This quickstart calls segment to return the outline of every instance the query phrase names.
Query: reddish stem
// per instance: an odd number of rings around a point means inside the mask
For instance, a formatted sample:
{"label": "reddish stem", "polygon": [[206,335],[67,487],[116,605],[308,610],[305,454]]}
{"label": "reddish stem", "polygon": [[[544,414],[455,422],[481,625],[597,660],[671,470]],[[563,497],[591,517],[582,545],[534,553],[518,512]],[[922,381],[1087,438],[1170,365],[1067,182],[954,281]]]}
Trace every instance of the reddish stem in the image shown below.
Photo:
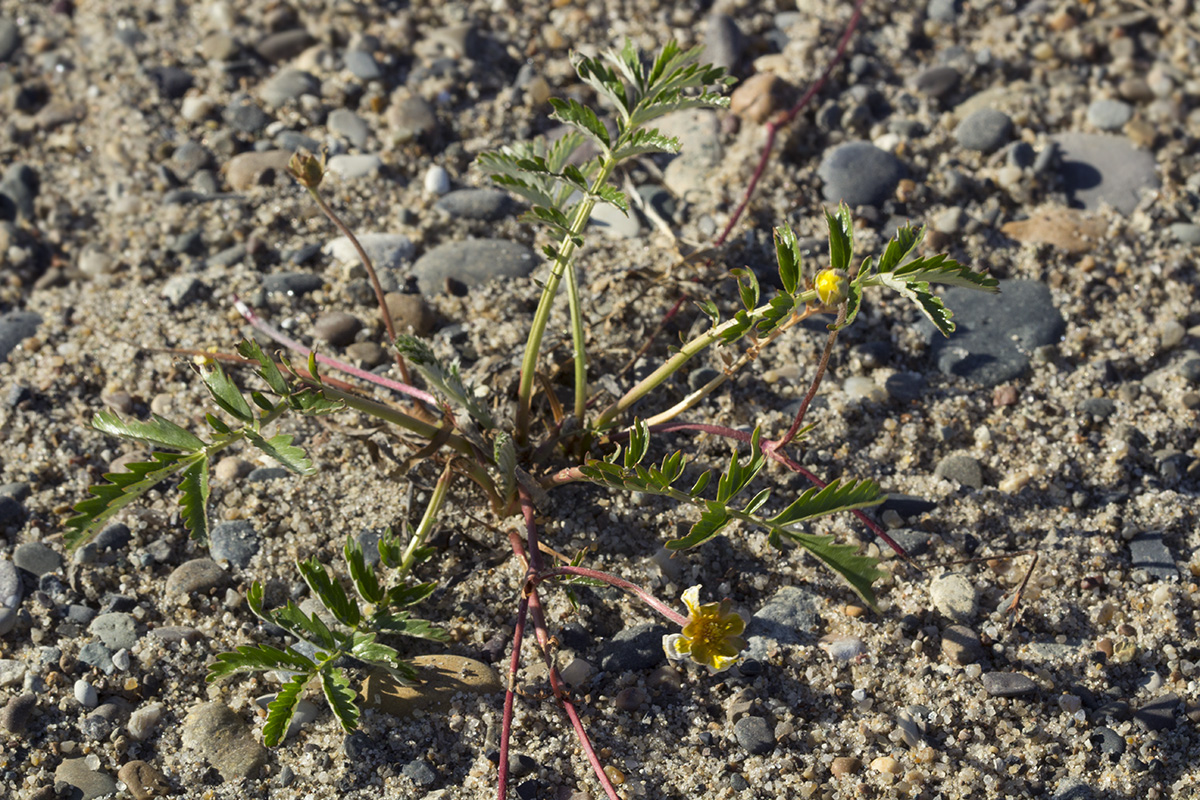
{"label": "reddish stem", "polygon": [[604,572],[576,566],[562,566],[540,573],[530,580],[535,585],[550,578],[567,575],[580,576],[604,582],[632,593],[649,606],[670,621],[682,627],[688,625],[688,618],[682,615],[635,584]]}
{"label": "reddish stem", "polygon": [[833,59],[829,62],[820,77],[808,89],[796,104],[785,113],[766,123],[767,138],[758,166],[753,175],[742,200],[722,232],[713,243],[712,247],[718,247],[724,243],[745,210],[770,158],[777,132],[782,128],[790,124],[798,114],[824,86],[834,69],[844,57],[849,42],[860,20],[865,0],[856,0],[852,15],[843,32]]}

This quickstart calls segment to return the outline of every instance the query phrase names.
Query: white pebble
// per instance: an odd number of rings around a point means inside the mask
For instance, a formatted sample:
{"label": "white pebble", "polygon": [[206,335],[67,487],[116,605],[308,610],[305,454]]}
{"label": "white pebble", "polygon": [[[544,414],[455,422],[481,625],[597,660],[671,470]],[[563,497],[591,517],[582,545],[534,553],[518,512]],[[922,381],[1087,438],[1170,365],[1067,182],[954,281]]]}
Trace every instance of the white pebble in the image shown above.
{"label": "white pebble", "polygon": [[143,741],[149,738],[161,717],[164,707],[162,703],[155,702],[141,707],[134,711],[130,716],[127,726],[128,734],[137,741]]}
{"label": "white pebble", "polygon": [[1162,606],[1170,602],[1172,595],[1170,587],[1164,584],[1160,584],[1152,593],[1151,598],[1155,605]]}
{"label": "white pebble", "polygon": [[213,111],[215,105],[213,99],[206,95],[192,95],[184,98],[181,103],[180,110],[180,116],[186,121],[195,123],[205,118]]}
{"label": "white pebble", "polygon": [[451,186],[450,177],[445,168],[439,165],[434,165],[429,168],[424,177],[424,187],[427,193],[438,195],[444,195],[450,191]]}
{"label": "white pebble", "polygon": [[131,657],[129,652],[126,648],[122,648],[112,655],[112,661],[115,668],[123,672],[128,670],[131,664]]}
{"label": "white pebble", "polygon": [[83,679],[78,679],[74,686],[74,695],[77,701],[85,708],[94,708],[98,702],[98,695],[96,689],[87,681]]}
{"label": "white pebble", "polygon": [[864,656],[867,650],[865,642],[857,637],[828,635],[821,638],[817,645],[832,658],[839,661],[847,661]]}

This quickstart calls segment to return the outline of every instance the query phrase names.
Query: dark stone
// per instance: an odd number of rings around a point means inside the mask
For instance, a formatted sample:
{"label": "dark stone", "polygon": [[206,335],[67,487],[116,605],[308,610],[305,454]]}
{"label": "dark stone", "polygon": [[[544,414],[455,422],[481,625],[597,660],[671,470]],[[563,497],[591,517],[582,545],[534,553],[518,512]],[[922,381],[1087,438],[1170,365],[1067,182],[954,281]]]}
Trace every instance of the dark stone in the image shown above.
{"label": "dark stone", "polygon": [[620,673],[653,669],[662,663],[665,659],[662,643],[663,637],[672,631],[666,626],[653,623],[647,623],[624,629],[612,637],[603,649],[600,660],[601,668],[609,672]]}
{"label": "dark stone", "polygon": [[752,755],[766,755],[775,749],[776,744],[772,728],[765,718],[747,715],[738,720],[734,726],[734,734],[740,747]]}
{"label": "dark stone", "polygon": [[1179,696],[1173,693],[1168,693],[1144,705],[1134,713],[1134,718],[1149,731],[1157,731],[1174,729],[1177,725],[1177,719],[1175,712],[1181,701]]}
{"label": "dark stone", "polygon": [[1179,580],[1179,570],[1169,549],[1163,541],[1161,532],[1141,532],[1128,542],[1132,564],[1135,569],[1144,569],[1154,580],[1165,581]]}
{"label": "dark stone", "polygon": [[5,314],[0,314],[0,361],[7,359],[9,355],[23,340],[32,336],[36,333],[43,320],[39,314],[32,312],[10,312]]}
{"label": "dark stone", "polygon": [[183,97],[192,86],[194,82],[192,75],[185,70],[174,66],[165,66],[150,70],[149,74],[162,97],[169,100],[175,100]]}
{"label": "dark stone", "polygon": [[1110,763],[1116,763],[1126,749],[1125,738],[1112,729],[1106,726],[1099,726],[1093,730],[1089,738],[1092,745],[1109,758]]}
{"label": "dark stone", "polygon": [[982,674],[981,679],[985,690],[991,697],[1003,697],[1008,698],[1026,696],[1034,693],[1038,690],[1036,683],[1028,676],[1018,673],[996,672],[990,672]]}
{"label": "dark stone", "polygon": [[878,148],[869,142],[858,141],[843,144],[826,153],[817,170],[818,175],[824,183],[823,194],[826,201],[833,203],[843,201],[852,207],[861,205],[872,206],[882,203],[893,191],[905,173],[904,165],[896,156]]}

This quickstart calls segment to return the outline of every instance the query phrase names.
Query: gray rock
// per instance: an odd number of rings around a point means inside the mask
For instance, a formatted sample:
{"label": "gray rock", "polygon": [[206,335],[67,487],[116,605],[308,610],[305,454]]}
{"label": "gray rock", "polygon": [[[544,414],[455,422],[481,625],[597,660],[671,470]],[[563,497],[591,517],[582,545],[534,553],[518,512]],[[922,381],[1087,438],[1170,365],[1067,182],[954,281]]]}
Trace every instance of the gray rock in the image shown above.
{"label": "gray rock", "polygon": [[495,221],[509,214],[514,204],[506,192],[497,189],[481,188],[469,188],[449,192],[438,200],[434,206],[457,218],[487,221]]}
{"label": "gray rock", "polygon": [[1090,124],[1103,131],[1114,131],[1119,130],[1131,119],[1133,111],[1131,106],[1123,101],[1112,99],[1098,99],[1089,104],[1087,111],[1087,119]]}
{"label": "gray rock", "polygon": [[15,207],[18,216],[30,221],[35,219],[36,211],[34,202],[40,190],[40,181],[36,170],[28,164],[17,162],[12,164],[6,169],[3,177],[0,181],[0,194],[8,197]]}
{"label": "gray rock", "polygon": [[893,191],[905,173],[904,164],[894,155],[878,148],[869,142],[858,141],[840,145],[825,154],[817,170],[818,177],[824,182],[823,195],[825,200],[832,203],[843,201],[852,206],[881,204]]}
{"label": "gray rock", "polygon": [[1124,753],[1126,749],[1125,738],[1111,728],[1104,726],[1100,726],[1093,729],[1089,738],[1094,747],[1107,756],[1110,763],[1116,763]]}
{"label": "gray rock", "polygon": [[[368,233],[356,235],[360,244],[377,270],[381,272],[401,269],[412,256],[415,248],[410,239],[402,234],[396,233]],[[358,254],[346,237],[338,237],[323,246],[322,251],[343,264],[360,264]]]}
{"label": "gray rock", "polygon": [[799,644],[807,637],[814,637],[821,623],[819,611],[824,602],[815,594],[799,587],[789,586],[782,588],[754,613],[747,626],[745,634],[749,644],[747,655],[752,658],[763,660],[771,643],[786,644]]}
{"label": "gray rock", "polygon": [[76,700],[86,709],[95,708],[98,702],[98,693],[95,687],[90,684],[86,679],[78,679],[74,685],[74,695]]}
{"label": "gray rock", "polygon": [[666,657],[662,645],[663,636],[668,634],[672,631],[666,626],[653,623],[647,623],[622,630],[612,637],[603,648],[600,667],[606,671],[619,674],[627,672],[653,669],[662,663]]}
{"label": "gray rock", "polygon": [[136,621],[130,614],[122,612],[112,612],[98,615],[89,626],[89,631],[103,642],[105,646],[112,650],[131,649],[136,645],[138,638]]}
{"label": "gray rock", "polygon": [[733,17],[723,13],[714,13],[708,17],[704,33],[704,41],[705,47],[703,59],[730,72],[736,67],[741,58],[746,46],[746,38]]}
{"label": "gray rock", "polygon": [[372,81],[381,79],[384,75],[383,70],[373,55],[363,50],[352,49],[344,52],[343,59],[345,68],[357,78],[363,81]]}
{"label": "gray rock", "polygon": [[1103,420],[1110,416],[1115,410],[1115,403],[1111,398],[1103,397],[1088,397],[1081,401],[1077,407],[1080,414],[1091,418],[1098,421]]}
{"label": "gray rock", "polygon": [[952,573],[935,578],[928,587],[932,604],[943,615],[954,622],[962,624],[970,622],[976,614],[978,609],[977,591],[970,581],[961,574]]}
{"label": "gray rock", "polygon": [[0,315],[0,361],[7,359],[10,353],[25,339],[34,335],[43,321],[41,316],[37,313],[16,311]]}
{"label": "gray rock", "polygon": [[362,327],[361,321],[351,314],[344,312],[330,312],[323,315],[317,319],[313,326],[313,336],[336,346],[343,346],[353,341],[355,335]]}
{"label": "gray rock", "polygon": [[425,294],[446,290],[448,280],[461,284],[470,289],[495,279],[526,277],[538,266],[539,261],[534,252],[524,245],[501,239],[471,239],[445,243],[423,254],[413,266],[412,271]]}
{"label": "gray rock", "polygon": [[641,225],[636,212],[631,209],[627,215],[614,206],[605,203],[596,205],[588,224],[597,228],[609,238],[619,240],[636,238],[641,233]]}
{"label": "gray rock", "polygon": [[1174,693],[1167,693],[1144,705],[1134,712],[1134,719],[1149,731],[1171,730],[1177,727],[1178,722],[1175,712],[1181,701],[1179,696]]}
{"label": "gray rock", "polygon": [[930,341],[930,354],[943,374],[960,376],[985,386],[993,386],[1018,377],[1028,369],[1030,362],[1028,354],[1037,348],[1058,342],[1066,327],[1065,322],[1053,303],[1048,287],[1036,281],[1014,280],[1001,283],[999,296],[952,286],[943,296],[945,304],[954,311],[957,329],[951,337],[943,337],[930,323],[922,321]]}
{"label": "gray rock", "polygon": [[57,572],[62,567],[62,557],[50,547],[40,542],[28,542],[17,546],[13,553],[13,563],[18,567],[40,577],[46,574]]}
{"label": "gray rock", "polygon": [[18,525],[25,518],[25,510],[22,503],[12,497],[0,496],[0,527],[6,527]]}
{"label": "gray rock", "polygon": [[912,88],[921,93],[936,98],[940,98],[950,93],[959,83],[961,77],[959,71],[950,65],[937,65],[921,71],[911,81]]}
{"label": "gray rock", "polygon": [[91,800],[115,793],[117,789],[117,784],[113,777],[104,772],[93,770],[88,764],[88,758],[70,758],[62,761],[56,769],[54,787],[59,796],[69,796],[75,800]]}
{"label": "gray rock", "polygon": [[32,693],[25,693],[11,698],[0,712],[0,727],[12,734],[20,734],[25,731],[28,721],[37,707],[37,696]]}
{"label": "gray rock", "polygon": [[406,94],[400,97],[394,97],[387,113],[387,121],[393,138],[400,143],[419,138],[432,136],[438,128],[436,113],[432,105],[418,95]]}
{"label": "gray rock", "polygon": [[403,775],[410,779],[414,784],[425,787],[432,786],[437,779],[437,773],[429,763],[429,762],[423,759],[417,759],[404,765],[401,771]]}
{"label": "gray rock", "polygon": [[204,592],[222,585],[228,580],[228,576],[215,561],[209,558],[198,558],[184,563],[175,569],[167,579],[165,590],[166,596],[179,595],[187,595],[193,592]]}
{"label": "gray rock", "polygon": [[251,470],[245,477],[247,483],[264,483],[285,478],[291,473],[286,469],[282,467],[259,467]]}
{"label": "gray rock", "polygon": [[305,71],[294,69],[284,69],[277,73],[262,85],[259,91],[259,96],[268,108],[277,108],[297,99],[306,94],[319,95],[320,89],[320,82],[315,76]]}
{"label": "gray rock", "polygon": [[955,22],[962,5],[962,0],[929,0],[926,7],[927,16],[931,19],[942,22],[951,23]]}
{"label": "gray rock", "polygon": [[919,399],[924,393],[926,385],[926,378],[918,372],[899,372],[888,377],[885,382],[884,387],[889,396],[903,403],[910,403]]}
{"label": "gray rock", "polygon": [[1193,245],[1200,245],[1200,225],[1186,222],[1177,222],[1170,224],[1169,229],[1170,233],[1175,239],[1182,243]]}
{"label": "gray rock", "polygon": [[292,152],[303,150],[316,154],[320,152],[321,143],[313,138],[292,130],[280,131],[274,140],[275,145],[280,149]]}
{"label": "gray rock", "polygon": [[326,121],[327,126],[331,133],[343,137],[352,145],[360,150],[365,148],[370,134],[370,127],[364,119],[354,112],[345,108],[339,108],[330,112]]}
{"label": "gray rock", "polygon": [[9,559],[0,560],[0,637],[10,632],[16,623],[17,615],[23,596],[23,584],[17,568]]}
{"label": "gray rock", "polygon": [[981,675],[981,681],[986,692],[993,697],[1019,697],[1035,693],[1037,689],[1036,683],[1029,677],[1020,673],[988,672]]}
{"label": "gray rock", "polygon": [[1160,183],[1156,173],[1155,153],[1136,149],[1123,137],[1100,134],[1066,133],[1057,135],[1053,139],[1061,153],[1060,172],[1066,190],[1074,206],[1097,211],[1105,202],[1127,216],[1136,208],[1144,191],[1157,189]]}
{"label": "gray rock", "polygon": [[194,80],[191,74],[182,68],[174,66],[164,66],[151,69],[147,73],[158,89],[160,95],[163,99],[172,100],[180,99],[192,87]]}
{"label": "gray rock", "polygon": [[970,627],[958,624],[949,626],[942,632],[941,643],[941,652],[952,663],[959,665],[966,665],[976,663],[984,656],[984,650],[979,635]]}
{"label": "gray rock", "polygon": [[1129,550],[1133,568],[1146,571],[1152,580],[1165,581],[1174,581],[1179,579],[1179,570],[1169,549],[1163,541],[1162,532],[1142,532],[1129,541]]}
{"label": "gray rock", "polygon": [[204,283],[194,276],[182,274],[169,278],[161,290],[161,294],[172,308],[177,309],[182,308],[192,303],[200,297],[205,287]]}
{"label": "gray rock", "polygon": [[226,781],[236,781],[256,775],[267,762],[267,752],[257,739],[253,731],[232,709],[220,702],[209,702],[194,706],[186,716],[182,729],[182,743],[184,748],[192,751],[212,765]]}
{"label": "gray rock", "polygon": [[7,17],[0,17],[0,63],[8,62],[20,46],[21,40],[19,29],[15,22]]}
{"label": "gray rock", "polygon": [[232,128],[243,133],[254,135],[259,134],[271,123],[272,117],[260,107],[252,102],[245,102],[232,104],[226,108],[223,114],[224,119]]}
{"label": "gray rock", "polygon": [[975,489],[981,489],[983,485],[983,475],[981,465],[977,459],[965,453],[954,453],[942,458],[937,465],[934,472],[935,477],[947,479]]}
{"label": "gray rock", "polygon": [[773,731],[767,720],[761,717],[748,715],[738,720],[734,726],[734,735],[740,747],[752,755],[765,755],[771,753],[775,748],[776,744]]}
{"label": "gray rock", "polygon": [[245,569],[260,549],[260,536],[250,522],[243,520],[215,524],[211,529],[209,550],[212,559],[218,562],[224,560],[236,567]]}
{"label": "gray rock", "polygon": [[89,642],[80,648],[77,658],[80,662],[99,669],[107,675],[111,675],[115,669],[112,659],[113,651],[101,642]]}
{"label": "gray rock", "polygon": [[296,28],[275,33],[267,36],[258,42],[255,48],[256,52],[266,60],[272,63],[277,63],[288,60],[298,55],[310,46],[316,42],[313,38],[304,28]]}
{"label": "gray rock", "polygon": [[982,152],[992,152],[1006,143],[1010,138],[1012,131],[1012,122],[1008,115],[995,109],[983,108],[975,111],[962,120],[954,131],[955,140],[965,149]]}
{"label": "gray rock", "polygon": [[1037,154],[1031,145],[1022,141],[1018,141],[1013,143],[1006,151],[1005,158],[1007,165],[1023,169],[1033,167],[1036,161]]}
{"label": "gray rock", "polygon": [[377,176],[384,165],[381,157],[375,154],[341,154],[328,159],[327,168],[328,173],[340,176],[344,180],[353,180],[366,177]]}

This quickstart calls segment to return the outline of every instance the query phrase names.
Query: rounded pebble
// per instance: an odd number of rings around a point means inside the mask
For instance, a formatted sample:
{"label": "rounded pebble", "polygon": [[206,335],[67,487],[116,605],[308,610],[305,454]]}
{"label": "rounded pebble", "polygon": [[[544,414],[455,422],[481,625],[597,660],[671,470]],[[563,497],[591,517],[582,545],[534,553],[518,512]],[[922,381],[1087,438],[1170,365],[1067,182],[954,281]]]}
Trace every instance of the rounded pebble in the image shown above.
{"label": "rounded pebble", "polygon": [[995,109],[983,108],[973,112],[959,123],[954,132],[955,140],[965,149],[982,152],[991,152],[1001,147],[1008,141],[1012,131],[1012,121],[1008,115]]}

